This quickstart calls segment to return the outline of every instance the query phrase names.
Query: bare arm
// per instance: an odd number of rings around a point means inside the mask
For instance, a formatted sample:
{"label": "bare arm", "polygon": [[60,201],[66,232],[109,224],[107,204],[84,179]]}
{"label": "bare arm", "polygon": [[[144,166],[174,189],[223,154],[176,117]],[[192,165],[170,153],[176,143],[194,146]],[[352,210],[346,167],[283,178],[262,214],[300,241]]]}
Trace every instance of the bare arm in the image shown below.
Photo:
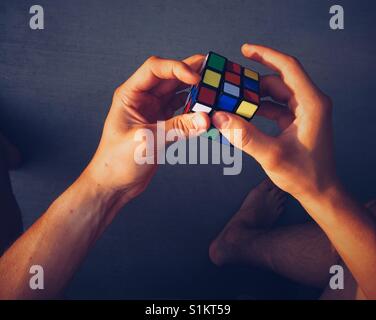
{"label": "bare arm", "polygon": [[[52,204],[45,214],[24,233],[0,259],[0,299],[20,299],[47,298],[56,296],[64,287],[86,255],[90,248],[102,233],[124,203],[117,195],[102,189],[83,174],[77,181]],[[44,271],[44,290],[30,290],[29,281],[32,276],[29,272],[32,265],[40,265]]]}
{"label": "bare arm", "polygon": [[[254,45],[244,45],[241,50],[246,57],[261,63],[277,72],[279,75],[264,76],[261,81],[261,95],[272,99],[262,103],[258,114],[278,123],[281,130],[281,134],[274,138],[265,134],[253,125],[234,115],[221,112],[214,114],[213,123],[234,145],[242,149],[257,160],[274,183],[297,199],[326,233],[354,276],[365,295],[372,299],[376,299],[376,279],[371,276],[376,271],[376,228],[367,211],[346,193],[337,178],[333,153],[332,120],[332,107],[330,99],[317,88],[296,59],[270,48]],[[235,140],[230,132],[234,129],[241,129],[241,139]]]}
{"label": "bare arm", "polygon": [[339,185],[323,194],[301,199],[300,201],[303,206],[324,231],[351,272],[365,296],[370,299],[376,299],[376,281],[373,276],[376,270],[376,228],[375,223],[367,209],[363,206],[359,204]]}
{"label": "bare arm", "polygon": [[[165,120],[165,131],[173,130],[184,136],[199,134],[207,129],[210,121],[206,114],[182,115],[171,118],[174,113],[182,104],[185,97],[176,96],[175,92],[181,84],[190,85],[195,84],[199,79],[198,71],[205,57],[197,55],[182,61],[168,60],[155,57],[149,58],[136,72],[133,76],[116,90],[110,111],[105,123],[102,137],[95,156],[78,180],[54,202],[43,216],[12,245],[0,259],[0,299],[29,299],[54,297],[60,293],[84,258],[91,247],[117,214],[120,208],[144,190],[156,171],[156,164],[137,164],[134,157],[137,149],[147,147],[145,143],[134,138],[139,129],[157,134],[156,120]],[[31,290],[29,284],[31,274],[29,273],[31,265],[41,265],[44,270],[44,290]]]}

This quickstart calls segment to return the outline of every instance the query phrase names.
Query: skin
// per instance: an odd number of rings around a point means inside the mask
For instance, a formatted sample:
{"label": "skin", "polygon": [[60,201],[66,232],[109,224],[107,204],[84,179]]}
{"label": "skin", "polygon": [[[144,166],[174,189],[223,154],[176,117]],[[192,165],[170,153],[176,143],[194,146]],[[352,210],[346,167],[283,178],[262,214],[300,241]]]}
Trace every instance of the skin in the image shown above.
{"label": "skin", "polygon": [[[200,134],[208,129],[210,121],[206,114],[189,114],[173,117],[173,113],[184,103],[183,97],[174,94],[181,87],[197,83],[200,77],[197,73],[204,59],[200,54],[187,59],[182,62],[151,57],[122,85],[115,92],[111,108],[107,117],[99,146],[91,162],[81,175],[17,241],[12,245],[0,259],[0,299],[39,299],[55,297],[59,295],[82,261],[91,247],[100,236],[122,207],[144,190],[156,171],[157,165],[137,165],[133,158],[135,149],[144,143],[135,141],[134,134],[139,129],[149,129],[156,132],[156,120],[167,120],[165,124],[166,131],[176,131],[179,135]],[[43,265],[45,290],[31,290],[29,286],[30,275],[29,270],[32,265]]]}
{"label": "skin", "polygon": [[[172,117],[173,113],[182,103],[181,98],[173,93],[183,84],[188,85],[197,83],[199,79],[197,72],[203,60],[203,56],[193,56],[182,62],[152,57],[126,82],[116,90],[98,149],[91,162],[78,179],[51,206],[34,225],[21,236],[0,259],[0,299],[31,299],[55,297],[61,292],[90,249],[122,207],[144,190],[155,173],[156,165],[137,165],[133,158],[135,150],[144,143],[135,141],[134,137],[137,129],[148,129],[156,133],[156,120],[166,120],[166,131],[174,130],[178,135],[199,134],[208,129],[210,122],[208,115],[200,113]],[[363,208],[344,192],[336,177],[333,156],[331,125],[331,105],[329,99],[314,86],[296,60],[273,50],[258,46],[245,46],[242,51],[246,56],[269,66],[280,73],[282,77],[270,77],[262,80],[263,89],[279,103],[288,102],[289,109],[271,102],[262,106],[263,115],[277,121],[284,130],[279,137],[269,137],[259,131],[252,125],[235,116],[221,112],[214,115],[212,121],[226,135],[225,129],[242,128],[242,148],[259,162],[275,184],[298,199],[326,233],[368,297],[374,299],[376,284],[370,278],[376,264],[376,244],[375,227],[365,213]],[[29,288],[30,266],[37,264],[44,267],[45,290],[33,290]]]}
{"label": "skin", "polygon": [[[239,210],[228,223],[223,230],[210,245],[209,255],[213,263],[218,266],[233,265],[255,266],[269,269],[295,282],[324,290],[320,299],[331,300],[362,300],[367,299],[348,269],[340,258],[322,229],[315,223],[296,224],[287,226],[277,226],[275,223],[284,210],[286,194],[272,183],[268,178],[249,193]],[[343,266],[344,284],[343,290],[333,290],[330,285],[331,274],[329,272],[330,268],[335,265]],[[365,205],[373,215],[372,219],[376,218],[376,200],[372,200]],[[259,294],[257,288],[250,288],[253,298]]]}
{"label": "skin", "polygon": [[[274,184],[297,199],[325,233],[353,275],[365,296],[370,299],[376,299],[376,280],[373,276],[376,266],[376,227],[368,209],[358,203],[345,191],[336,174],[333,152],[332,115],[332,105],[330,99],[315,86],[297,59],[272,49],[261,46],[245,44],[242,48],[243,55],[252,60],[259,62],[277,72],[279,76],[269,76],[263,79],[261,85],[264,96],[270,96],[274,101],[263,103],[260,114],[277,122],[282,130],[280,135],[272,137],[261,132],[253,125],[234,115],[218,111],[212,119],[214,125],[222,132],[225,137],[258,161]],[[242,138],[234,140],[231,132],[235,129],[241,129]]]}

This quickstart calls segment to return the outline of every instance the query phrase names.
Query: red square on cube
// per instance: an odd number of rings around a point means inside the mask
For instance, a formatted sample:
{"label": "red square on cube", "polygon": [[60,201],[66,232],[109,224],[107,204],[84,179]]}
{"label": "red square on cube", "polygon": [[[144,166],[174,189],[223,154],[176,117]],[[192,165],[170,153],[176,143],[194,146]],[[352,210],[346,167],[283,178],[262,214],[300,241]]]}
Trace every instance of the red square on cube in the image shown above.
{"label": "red square on cube", "polygon": [[186,105],[184,112],[184,113],[188,113],[190,110],[192,101],[190,98]]}
{"label": "red square on cube", "polygon": [[230,72],[226,72],[225,75],[225,80],[238,86],[240,86],[240,80],[241,80],[239,75],[238,75]]}
{"label": "red square on cube", "polygon": [[253,103],[259,105],[260,100],[259,95],[249,90],[245,89],[244,90],[244,98],[248,101]]}
{"label": "red square on cube", "polygon": [[227,70],[238,74],[241,74],[241,66],[239,64],[229,61],[227,63]]}
{"label": "red square on cube", "polygon": [[198,100],[199,102],[209,106],[213,106],[215,103],[216,95],[216,91],[205,87],[201,87],[199,93]]}

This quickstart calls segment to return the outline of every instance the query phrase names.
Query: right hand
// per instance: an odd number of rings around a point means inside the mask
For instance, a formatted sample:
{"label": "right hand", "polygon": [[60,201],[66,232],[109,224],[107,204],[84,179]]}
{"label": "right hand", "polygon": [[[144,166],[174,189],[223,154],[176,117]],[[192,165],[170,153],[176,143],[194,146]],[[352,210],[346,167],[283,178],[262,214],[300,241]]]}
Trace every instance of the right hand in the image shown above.
{"label": "right hand", "polygon": [[210,124],[210,120],[207,114],[203,113],[186,114],[173,116],[175,111],[184,104],[186,96],[182,95],[176,95],[176,91],[198,83],[200,79],[199,71],[205,58],[201,55],[195,55],[182,61],[151,57],[125,82],[115,91],[110,111],[107,117],[99,146],[83,177],[87,178],[90,184],[100,186],[103,191],[118,195],[122,204],[137,196],[147,187],[157,168],[156,160],[151,164],[138,164],[135,160],[136,150],[150,147],[152,152],[157,152],[153,145],[149,146],[145,140],[141,141],[136,139],[137,132],[151,131],[153,137],[157,137],[157,121],[165,121],[165,131],[175,133],[179,136],[184,137],[191,135],[198,135],[207,130]]}
{"label": "right hand", "polygon": [[[261,95],[270,97],[275,101],[262,101],[258,114],[272,120],[276,121],[282,132],[276,137],[269,136],[259,130],[252,124],[235,115],[223,112],[218,112],[214,114],[212,119],[213,123],[231,143],[240,148],[257,160],[274,183],[283,190],[289,193],[299,200],[307,197],[320,195],[337,184],[333,152],[331,105],[331,100],[315,86],[298,61],[294,58],[269,48],[261,46],[245,44],[242,48],[243,55],[268,67],[279,73],[279,76],[272,75],[263,77],[261,81]],[[241,129],[241,139],[234,140],[234,135],[230,134],[233,129]],[[287,104],[288,108],[283,105]]]}

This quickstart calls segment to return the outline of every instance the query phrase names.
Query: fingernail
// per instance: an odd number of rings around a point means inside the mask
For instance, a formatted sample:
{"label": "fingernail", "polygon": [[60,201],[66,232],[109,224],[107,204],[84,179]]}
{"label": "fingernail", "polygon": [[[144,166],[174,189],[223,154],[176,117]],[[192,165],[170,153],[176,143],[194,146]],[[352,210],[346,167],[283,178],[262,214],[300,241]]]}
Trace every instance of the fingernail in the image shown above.
{"label": "fingernail", "polygon": [[196,131],[205,130],[206,130],[207,124],[206,120],[200,113],[195,113],[192,119],[192,122]]}
{"label": "fingernail", "polygon": [[212,116],[212,121],[215,127],[219,129],[225,129],[227,126],[229,122],[230,118],[224,113],[222,112],[218,112],[220,113],[214,113],[213,118]]}
{"label": "fingernail", "polygon": [[243,49],[246,50],[248,49],[250,45],[248,43],[244,43],[242,46]]}

